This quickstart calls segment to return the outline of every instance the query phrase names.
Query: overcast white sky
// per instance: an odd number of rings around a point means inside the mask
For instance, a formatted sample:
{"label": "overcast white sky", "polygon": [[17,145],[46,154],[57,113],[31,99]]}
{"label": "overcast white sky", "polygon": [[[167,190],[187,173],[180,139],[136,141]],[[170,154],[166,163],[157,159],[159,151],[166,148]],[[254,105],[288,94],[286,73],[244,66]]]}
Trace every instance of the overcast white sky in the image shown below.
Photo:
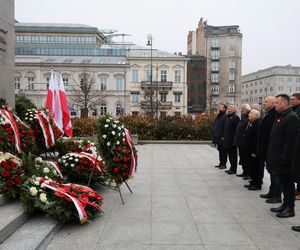
{"label": "overcast white sky", "polygon": [[95,26],[101,29],[117,29],[119,33],[131,34],[130,38],[125,36],[125,41],[132,42],[144,46],[148,32],[153,35],[153,47],[165,51],[186,53],[187,45],[187,35],[189,30],[195,30],[201,17],[208,19],[208,24],[217,26],[228,25],[239,25],[243,36],[243,75],[257,70],[276,65],[285,65],[290,64],[300,67],[300,0],[195,0],[118,0],[15,0],[15,19],[21,22],[80,23]]}

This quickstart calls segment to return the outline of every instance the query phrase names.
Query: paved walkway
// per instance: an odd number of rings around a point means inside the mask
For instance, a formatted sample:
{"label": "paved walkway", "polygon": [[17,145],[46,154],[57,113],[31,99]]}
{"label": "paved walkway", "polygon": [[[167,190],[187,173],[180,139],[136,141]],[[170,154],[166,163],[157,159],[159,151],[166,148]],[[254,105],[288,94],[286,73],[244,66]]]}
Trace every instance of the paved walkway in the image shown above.
{"label": "paved walkway", "polygon": [[47,249],[84,249],[127,250],[153,250],[218,249],[300,249],[300,235],[290,229],[291,225],[300,224],[300,201],[297,205],[295,218],[279,219],[269,209],[273,205],[266,204],[263,199],[259,198],[259,194],[266,191],[269,184],[267,173],[262,192],[246,190],[243,186],[246,182],[235,176],[229,176],[222,171],[213,167],[217,162],[217,150],[207,145],[144,145],[138,146],[139,154],[139,170],[134,179],[129,183],[135,193],[130,194],[124,185],[123,192],[126,204],[123,206],[117,192],[102,188],[98,190],[105,197],[104,214],[94,220],[88,225],[67,224],[60,231],[49,245]]}

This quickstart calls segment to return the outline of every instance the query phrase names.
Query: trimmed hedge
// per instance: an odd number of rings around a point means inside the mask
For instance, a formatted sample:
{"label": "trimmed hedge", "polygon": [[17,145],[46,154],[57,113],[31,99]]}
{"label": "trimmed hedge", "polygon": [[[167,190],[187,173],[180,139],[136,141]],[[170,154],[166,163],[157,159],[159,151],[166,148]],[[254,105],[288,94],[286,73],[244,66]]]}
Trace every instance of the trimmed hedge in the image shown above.
{"label": "trimmed hedge", "polygon": [[[198,116],[194,121],[189,117],[169,116],[164,119],[157,119],[147,116],[123,116],[118,119],[134,134],[138,134],[140,140],[211,140],[212,134],[212,123],[215,118],[215,114],[205,114]],[[75,118],[73,121],[73,132],[75,137],[90,137],[96,134],[96,118]]]}

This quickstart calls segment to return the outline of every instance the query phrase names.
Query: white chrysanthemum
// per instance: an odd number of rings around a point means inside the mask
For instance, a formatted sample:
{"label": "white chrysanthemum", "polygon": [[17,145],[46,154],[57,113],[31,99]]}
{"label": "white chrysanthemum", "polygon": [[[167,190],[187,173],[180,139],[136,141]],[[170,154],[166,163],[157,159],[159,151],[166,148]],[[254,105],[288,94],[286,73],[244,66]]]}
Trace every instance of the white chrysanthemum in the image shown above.
{"label": "white chrysanthemum", "polygon": [[36,188],[37,187],[31,187],[30,189],[30,193],[32,196],[36,196],[37,192],[38,192]]}
{"label": "white chrysanthemum", "polygon": [[46,181],[47,180],[49,180],[51,179],[47,176],[45,176]]}
{"label": "white chrysanthemum", "polygon": [[47,167],[46,166],[43,170],[43,173],[49,173],[50,171],[51,170]]}
{"label": "white chrysanthemum", "polygon": [[124,125],[122,125],[121,128],[124,128]]}
{"label": "white chrysanthemum", "polygon": [[117,120],[114,122],[117,124],[120,122]]}
{"label": "white chrysanthemum", "polygon": [[125,138],[122,138],[123,141],[125,141]]}
{"label": "white chrysanthemum", "polygon": [[122,127],[118,126],[118,130],[121,130],[121,128]]}
{"label": "white chrysanthemum", "polygon": [[25,116],[25,120],[28,120],[27,116],[26,118]]}
{"label": "white chrysanthemum", "polygon": [[110,146],[111,145],[110,142],[107,142],[107,146]]}
{"label": "white chrysanthemum", "polygon": [[125,136],[125,133],[123,131],[122,135]]}
{"label": "white chrysanthemum", "polygon": [[111,134],[114,135],[115,135],[115,131],[112,131]]}
{"label": "white chrysanthemum", "polygon": [[118,132],[118,136],[121,136],[120,132],[119,134]]}
{"label": "white chrysanthemum", "polygon": [[61,161],[64,163],[66,163],[66,160]]}
{"label": "white chrysanthemum", "polygon": [[109,123],[111,121],[108,119],[106,119],[106,122]]}
{"label": "white chrysanthemum", "polygon": [[68,166],[70,164],[66,163],[65,162],[65,166]]}
{"label": "white chrysanthemum", "polygon": [[69,160],[73,160],[72,156],[71,158],[70,156]]}
{"label": "white chrysanthemum", "polygon": [[108,125],[106,124],[103,126],[106,128],[108,128]]}
{"label": "white chrysanthemum", "polygon": [[39,182],[39,181],[36,181],[34,182],[37,187],[40,183]]}
{"label": "white chrysanthemum", "polygon": [[54,170],[51,172],[55,175],[57,175],[57,171],[55,170]]}
{"label": "white chrysanthemum", "polygon": [[80,160],[77,158],[76,157],[75,162],[78,162]]}
{"label": "white chrysanthemum", "polygon": [[30,118],[28,119],[31,121],[34,119]]}
{"label": "white chrysanthemum", "polygon": [[115,143],[118,145],[121,143],[118,141]]}
{"label": "white chrysanthemum", "polygon": [[115,124],[112,125],[114,129],[115,128],[118,126]]}
{"label": "white chrysanthemum", "polygon": [[105,135],[101,136],[105,139],[107,138],[107,135]]}
{"label": "white chrysanthemum", "polygon": [[41,193],[39,197],[39,198],[41,201],[41,202],[45,203],[47,201],[47,197],[45,193]]}
{"label": "white chrysanthemum", "polygon": [[43,184],[42,182],[41,187],[43,189],[46,187],[44,182]]}
{"label": "white chrysanthemum", "polygon": [[73,167],[76,165],[72,164],[69,166]]}

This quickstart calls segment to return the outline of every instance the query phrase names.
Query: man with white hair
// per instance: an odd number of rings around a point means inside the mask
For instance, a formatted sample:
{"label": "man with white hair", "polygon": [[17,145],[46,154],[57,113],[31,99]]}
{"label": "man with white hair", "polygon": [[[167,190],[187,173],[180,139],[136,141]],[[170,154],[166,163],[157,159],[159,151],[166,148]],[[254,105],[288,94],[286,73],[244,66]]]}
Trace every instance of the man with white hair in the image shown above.
{"label": "man with white hair", "polygon": [[247,126],[249,119],[248,121],[248,116],[251,109],[250,105],[248,103],[244,103],[241,107],[241,119],[237,126],[234,138],[234,145],[238,147],[239,153],[239,165],[241,165],[243,170],[243,173],[241,174],[237,174],[238,177],[243,177],[246,179],[248,179],[249,173],[245,160],[245,155],[243,149],[241,148],[243,137],[243,135]]}
{"label": "man with white hair", "polygon": [[251,105],[251,109],[254,109],[260,112],[261,112],[261,105],[257,103],[255,103]]}
{"label": "man with white hair", "polygon": [[237,164],[237,148],[233,143],[235,133],[238,122],[239,123],[240,119],[236,114],[236,106],[231,104],[228,108],[228,112],[227,117],[225,121],[224,132],[223,139],[224,137],[223,145],[227,152],[230,164],[231,164],[230,169],[225,171],[228,174],[233,175],[231,174],[236,174]]}
{"label": "man with white hair", "polygon": [[247,125],[246,129],[244,133],[241,147],[245,153],[245,163],[249,172],[249,174],[251,178],[249,185],[245,185],[248,189],[249,190],[261,190],[261,180],[259,177],[259,166],[257,154],[257,144],[258,134],[257,136],[259,124],[260,113],[258,110],[252,109],[249,114],[249,121]]}

